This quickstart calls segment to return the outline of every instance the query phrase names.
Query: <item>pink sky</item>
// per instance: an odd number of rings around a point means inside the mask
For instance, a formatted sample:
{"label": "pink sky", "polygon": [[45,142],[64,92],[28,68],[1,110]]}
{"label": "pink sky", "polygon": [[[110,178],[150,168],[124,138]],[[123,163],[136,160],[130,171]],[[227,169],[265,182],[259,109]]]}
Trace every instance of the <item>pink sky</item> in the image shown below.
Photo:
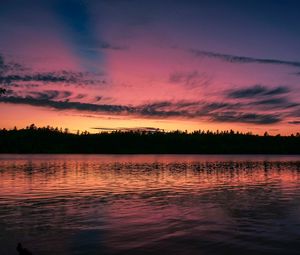
{"label": "pink sky", "polygon": [[[241,19],[237,13],[230,21],[221,15],[217,21],[208,15],[211,10],[208,3],[201,8],[208,10],[200,18],[197,11],[198,6],[186,5],[179,0],[168,13],[163,11],[169,6],[157,3],[160,8],[153,8],[139,2],[112,4],[105,2],[95,2],[75,1],[71,7],[68,1],[47,1],[37,4],[32,1],[19,5],[6,1],[1,15],[0,32],[4,35],[0,44],[0,87],[6,88],[8,93],[0,98],[0,128],[22,127],[34,123],[39,126],[49,125],[78,130],[97,132],[96,128],[122,128],[153,127],[168,130],[178,129],[191,131],[201,129],[222,130],[231,129],[262,134],[266,131],[272,134],[291,134],[299,131],[300,115],[299,95],[300,65],[296,58],[298,53],[294,46],[299,37],[288,30],[280,29],[273,33],[267,19],[249,20],[244,24],[237,24],[236,20]],[[261,42],[253,41],[250,36],[255,30]],[[249,34],[242,32],[247,22]],[[279,35],[281,44],[272,40]],[[246,10],[240,9],[248,15]]]}

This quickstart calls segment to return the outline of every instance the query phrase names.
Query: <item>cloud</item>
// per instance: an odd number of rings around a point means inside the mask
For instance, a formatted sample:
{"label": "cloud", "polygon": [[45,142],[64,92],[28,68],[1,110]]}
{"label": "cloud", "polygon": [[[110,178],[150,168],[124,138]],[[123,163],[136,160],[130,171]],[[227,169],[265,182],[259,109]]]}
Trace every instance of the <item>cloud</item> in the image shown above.
{"label": "cloud", "polygon": [[0,70],[2,70],[4,66],[4,60],[2,55],[0,53]]}
{"label": "cloud", "polygon": [[29,82],[38,81],[47,83],[50,82],[54,83],[59,82],[74,82],[76,81],[74,77],[70,76],[71,77],[64,76],[66,75],[61,75],[53,73],[37,73],[39,74],[27,75],[13,75],[1,76],[0,79],[0,84],[9,84],[13,82],[21,82],[19,81],[25,82]]}
{"label": "cloud", "polygon": [[10,96],[8,97],[4,97],[0,98],[0,102],[16,104],[25,104],[35,106],[45,107],[49,107],[58,110],[74,110],[85,111],[98,112],[115,113],[119,113],[134,112],[134,108],[130,107],[131,106],[113,105],[101,105],[85,103],[76,102],[62,101],[57,101],[49,100],[49,98],[45,98],[41,97],[39,98],[29,97],[31,96],[23,97]]}
{"label": "cloud", "polygon": [[[147,105],[143,105],[139,113],[144,116],[174,117],[197,118],[208,119],[217,122],[237,122],[241,123],[262,124],[272,124],[277,123],[283,121],[279,114],[267,114],[263,113],[259,114],[257,113],[245,112],[242,110],[243,106],[249,110],[249,104],[235,103],[229,103],[223,102],[219,103],[213,102],[202,102],[198,101],[190,102],[171,102],[165,101]],[[285,99],[276,103],[286,103]],[[269,103],[275,103],[270,101]]]}
{"label": "cloud", "polygon": [[251,105],[271,105],[272,107],[279,106],[286,109],[287,108],[289,108],[299,106],[299,104],[297,103],[289,102],[287,98],[269,98],[271,99],[259,100],[261,101],[252,102]]}
{"label": "cloud", "polygon": [[76,95],[75,99],[82,99],[88,96],[87,95],[87,94],[78,93],[80,94]]}
{"label": "cloud", "polygon": [[127,116],[128,115],[149,118],[194,118],[217,122],[234,122],[258,124],[273,124],[282,121],[279,113],[275,114],[264,114],[252,113],[242,109],[241,104],[219,103],[214,103],[195,101],[187,102],[183,101],[175,102],[167,101],[157,102],[135,106],[127,105],[105,104],[95,104],[89,103],[73,102],[68,99],[69,94],[63,92],[51,91],[40,93],[34,93],[33,95],[24,97],[12,96],[8,95],[0,98],[0,102],[16,104],[24,104],[42,107],[48,107],[57,110],[72,110],[92,112],[96,113]]}
{"label": "cloud", "polygon": [[50,90],[49,90],[38,92],[40,91],[30,91],[27,93],[27,97],[29,98],[33,98],[37,100],[60,100],[65,99],[69,97],[73,94],[71,91]]}
{"label": "cloud", "polygon": [[291,122],[287,122],[290,124],[300,125],[300,121],[289,121]]}
{"label": "cloud", "polygon": [[[44,72],[38,72],[34,71],[27,67],[18,63],[10,62],[7,63],[0,53],[0,85],[19,87],[30,87],[37,86],[36,82],[40,84],[57,83],[61,83],[78,86],[85,85],[91,85],[100,84],[102,85],[106,83],[103,79],[103,74],[101,73],[82,72],[61,70],[62,71]],[[98,79],[100,75],[102,78]]]}
{"label": "cloud", "polygon": [[5,94],[7,92],[6,89],[0,88],[0,95]]}
{"label": "cloud", "polygon": [[[38,88],[40,86],[39,84],[27,83],[29,84],[25,83],[27,84],[12,83],[10,84],[9,84],[9,87],[20,88],[30,89],[34,88]],[[8,84],[5,84],[7,85],[8,85]]]}
{"label": "cloud", "polygon": [[107,42],[102,42],[99,44],[99,48],[106,50],[124,50],[128,49],[128,47],[115,45]]}
{"label": "cloud", "polygon": [[229,54],[225,54],[214,52],[208,51],[204,51],[192,49],[189,51],[198,57],[202,57],[215,58],[226,62],[233,63],[238,63],[245,64],[250,63],[248,64],[254,63],[261,64],[282,65],[297,67],[300,67],[300,62],[296,61],[289,61],[274,59],[257,58],[241,56],[233,55]]}
{"label": "cloud", "polygon": [[0,53],[0,74],[2,74],[5,70],[5,66],[4,59]]}
{"label": "cloud", "polygon": [[195,101],[180,101],[176,102],[168,101],[161,101],[157,102],[154,102],[149,104],[145,104],[138,106],[137,107],[139,113],[144,116],[155,117],[161,117],[159,118],[168,117],[179,117],[192,118],[198,116],[198,115],[195,110],[199,108],[201,104],[201,102]]}
{"label": "cloud", "polygon": [[272,124],[277,123],[282,121],[282,120],[278,115],[272,114],[261,114],[251,113],[231,112],[221,112],[223,113],[218,113],[213,115],[212,118],[213,121],[222,122],[238,122],[242,123],[261,124]]}
{"label": "cloud", "polygon": [[283,86],[279,86],[275,88],[269,88],[265,86],[259,85],[255,85],[247,88],[240,89],[236,89],[227,91],[226,97],[230,99],[237,99],[239,103],[237,103],[239,107],[245,107],[249,109],[255,108],[258,110],[267,110],[278,109],[278,108],[283,110],[299,106],[299,103],[292,102],[285,94],[289,93],[291,91],[287,87]]}
{"label": "cloud", "polygon": [[[98,84],[103,84],[103,81],[98,80],[94,77],[94,74],[88,73],[68,71],[59,71],[61,72],[34,73],[18,74],[2,75],[0,73],[0,84],[17,86],[21,83],[27,82],[31,83],[35,82],[46,83],[63,83],[75,85],[86,84],[91,84],[89,85]],[[23,85],[25,84],[21,84],[21,86]]]}
{"label": "cloud", "polygon": [[129,128],[123,127],[112,128],[102,127],[92,127],[92,129],[94,129],[104,131],[135,131],[150,132],[154,132],[163,131],[163,129],[152,127],[133,127]]}
{"label": "cloud", "polygon": [[96,53],[100,52],[104,50],[121,51],[128,50],[129,48],[130,47],[118,45],[106,42],[102,42],[94,41],[96,42],[92,42],[84,48],[87,51],[96,52]]}
{"label": "cloud", "polygon": [[200,109],[196,112],[199,114],[204,115],[208,115],[215,111],[228,110],[228,109],[232,110],[237,108],[241,108],[241,104],[239,103],[228,103],[224,102],[220,103],[213,102],[215,103],[208,103],[202,104]]}
{"label": "cloud", "polygon": [[233,90],[230,90],[227,95],[230,98],[253,98],[259,96],[271,96],[285,94],[291,91],[286,87],[282,86],[279,86],[275,88],[267,88],[266,86],[258,85],[254,85],[254,86],[246,88]]}
{"label": "cloud", "polygon": [[102,96],[96,96],[95,99],[96,102],[100,101],[102,98]]}
{"label": "cloud", "polygon": [[11,62],[6,63],[4,58],[0,53],[0,75],[7,72],[22,72],[27,70],[29,69],[20,64],[19,63]]}
{"label": "cloud", "polygon": [[189,118],[194,117],[200,115],[195,112],[189,112],[188,109],[184,110],[181,110],[181,107],[186,107],[189,105],[198,105],[200,102],[177,102],[177,103],[165,101],[161,102],[157,102],[150,104],[146,104],[135,106],[125,105],[103,104],[97,104],[76,102],[72,102],[68,100],[61,101],[61,99],[67,99],[62,96],[61,92],[55,91],[46,91],[42,92],[36,92],[28,93],[27,97],[22,97],[14,95],[0,98],[0,102],[10,103],[17,104],[24,104],[43,107],[48,107],[59,110],[71,110],[86,111],[102,113],[120,114],[120,113],[124,114],[139,115],[146,117],[180,117]]}
{"label": "cloud", "polygon": [[270,105],[279,104],[285,104],[287,102],[286,98],[270,98],[272,99],[268,99],[254,102],[254,104],[261,104],[268,105],[272,104]]}
{"label": "cloud", "polygon": [[290,92],[290,88],[289,90],[288,88],[283,86],[280,86],[274,89],[271,89],[265,92],[264,95],[276,95],[285,94]]}
{"label": "cloud", "polygon": [[211,78],[205,73],[201,73],[197,71],[185,72],[179,72],[177,71],[170,74],[169,81],[171,83],[177,84],[181,84],[188,87],[199,87],[208,86],[211,82]]}
{"label": "cloud", "polygon": [[159,117],[187,117],[191,116],[188,112],[188,111],[181,110],[164,109],[160,109],[160,107],[157,107],[149,105],[143,105],[139,107],[138,106],[138,111],[142,116]]}
{"label": "cloud", "polygon": [[291,117],[300,117],[300,108],[299,108],[295,110],[291,112],[290,112],[288,116]]}

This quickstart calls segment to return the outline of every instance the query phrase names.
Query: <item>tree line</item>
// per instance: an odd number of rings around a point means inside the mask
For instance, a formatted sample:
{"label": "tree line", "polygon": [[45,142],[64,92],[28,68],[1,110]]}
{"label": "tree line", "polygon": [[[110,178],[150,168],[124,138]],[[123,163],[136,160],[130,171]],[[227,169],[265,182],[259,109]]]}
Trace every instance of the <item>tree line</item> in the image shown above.
{"label": "tree line", "polygon": [[300,134],[285,136],[271,136],[266,133],[262,136],[256,135],[249,133],[234,132],[233,130],[216,132],[199,130],[189,133],[185,131],[175,131],[169,132],[159,131],[153,132],[140,130],[130,131],[124,131],[102,132],[95,134],[91,134],[87,131],[74,133],[70,133],[68,129],[49,127],[37,127],[33,124],[23,129],[19,129],[15,128],[10,130],[4,129],[0,130],[0,153],[87,153],[130,154],[150,154],[154,153],[161,154],[300,154]]}

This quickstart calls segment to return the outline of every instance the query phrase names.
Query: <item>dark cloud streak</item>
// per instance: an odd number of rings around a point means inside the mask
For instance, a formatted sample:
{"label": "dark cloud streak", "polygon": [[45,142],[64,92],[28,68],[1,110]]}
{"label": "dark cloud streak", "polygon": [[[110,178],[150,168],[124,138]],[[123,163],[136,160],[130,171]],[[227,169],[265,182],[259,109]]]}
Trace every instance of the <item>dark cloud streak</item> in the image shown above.
{"label": "dark cloud streak", "polygon": [[77,110],[82,111],[101,112],[114,113],[131,112],[135,109],[128,106],[114,105],[100,105],[85,103],[76,102],[62,101],[56,101],[50,100],[47,98],[41,98],[43,97],[37,98],[27,96],[26,98],[10,96],[12,97],[6,97],[0,98],[0,102],[10,103],[15,104],[25,104],[33,106],[46,107],[48,107],[59,110]]}
{"label": "dark cloud streak", "polygon": [[[260,124],[273,124],[281,121],[279,114],[261,114],[245,112],[238,108],[238,104],[216,103],[194,102],[170,102],[166,101],[136,106],[107,104],[98,104],[75,102],[70,102],[69,100],[61,101],[56,101],[53,99],[61,99],[61,95],[53,91],[50,94],[48,90],[48,93],[40,94],[36,94],[32,96],[23,97],[11,96],[7,96],[0,98],[0,102],[16,104],[24,104],[42,107],[47,107],[58,110],[69,110],[86,111],[98,113],[124,115],[129,115],[153,118],[198,118],[205,119],[216,122],[234,122]],[[190,109],[184,109],[184,107],[189,107],[193,107]]]}
{"label": "dark cloud streak", "polygon": [[125,131],[135,131],[150,132],[154,132],[163,131],[163,129],[152,127],[133,127],[129,128],[121,127],[114,128],[100,127],[92,127],[92,129],[103,131],[120,131],[124,132]]}
{"label": "dark cloud streak", "polygon": [[[72,71],[67,71],[65,70],[49,72],[40,72],[34,71],[29,68],[18,63],[10,62],[6,62],[2,55],[0,53],[0,85],[19,87],[24,86],[37,85],[32,83],[46,84],[47,83],[63,83],[67,85],[72,85],[76,86],[101,84],[102,85],[106,83],[105,80],[101,79],[99,81],[99,77],[104,75],[101,73],[84,72]],[[30,83],[27,85],[23,83]]]}
{"label": "dark cloud streak", "polygon": [[240,89],[230,90],[227,95],[230,98],[236,98],[234,99],[243,98],[254,98],[258,96],[272,96],[284,94],[285,94],[291,91],[286,87],[282,86],[279,86],[275,88],[267,88],[266,86],[258,85],[254,85],[254,86],[246,88]]}
{"label": "dark cloud streak", "polygon": [[19,63],[11,62],[6,63],[6,61],[4,59],[3,55],[0,54],[0,75],[4,74],[2,73],[13,72],[23,72],[28,70],[29,69]]}
{"label": "dark cloud streak", "polygon": [[190,88],[199,87],[204,87],[208,86],[211,82],[212,78],[210,77],[205,73],[196,71],[184,72],[179,72],[177,71],[170,74],[169,81],[170,82],[174,84],[181,84],[185,86]]}
{"label": "dark cloud streak", "polygon": [[296,61],[289,61],[274,59],[257,58],[242,56],[233,55],[229,54],[225,54],[214,52],[208,51],[204,51],[192,49],[189,51],[195,55],[195,56],[200,57],[205,57],[218,59],[227,62],[232,63],[249,64],[254,63],[261,64],[282,65],[297,67],[300,67],[300,62]]}
{"label": "dark cloud streak", "polygon": [[128,49],[128,47],[115,45],[110,43],[104,42],[103,42],[99,44],[99,48],[106,50],[124,50]]}
{"label": "dark cloud streak", "polygon": [[50,82],[54,83],[59,82],[73,82],[77,81],[75,79],[71,77],[67,77],[62,75],[58,75],[53,73],[39,73],[41,74],[25,75],[13,75],[1,76],[0,79],[0,84],[9,84],[13,82],[31,82],[35,81],[46,82]]}
{"label": "dark cloud streak", "polygon": [[65,99],[71,96],[73,93],[69,91],[51,90],[47,90],[43,91],[31,91],[26,94],[29,94],[28,98],[33,98],[37,100],[60,100]]}
{"label": "dark cloud streak", "polygon": [[245,113],[236,112],[223,112],[225,113],[214,114],[213,116],[213,120],[219,122],[238,122],[242,123],[261,124],[272,124],[277,123],[282,121],[282,120],[278,115],[268,114]]}

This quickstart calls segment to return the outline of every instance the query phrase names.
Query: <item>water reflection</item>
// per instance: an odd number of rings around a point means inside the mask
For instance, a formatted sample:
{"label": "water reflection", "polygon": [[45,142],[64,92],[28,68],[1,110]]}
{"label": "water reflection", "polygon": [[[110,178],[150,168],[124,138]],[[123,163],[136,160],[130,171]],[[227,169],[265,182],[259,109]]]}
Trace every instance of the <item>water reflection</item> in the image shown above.
{"label": "water reflection", "polygon": [[293,156],[186,156],[160,156],[156,155],[144,156],[46,155],[1,155],[0,160],[0,254],[15,254],[15,246],[20,241],[36,254],[162,254],[166,252],[176,254],[255,254],[298,254],[300,230],[300,171],[300,158]]}

